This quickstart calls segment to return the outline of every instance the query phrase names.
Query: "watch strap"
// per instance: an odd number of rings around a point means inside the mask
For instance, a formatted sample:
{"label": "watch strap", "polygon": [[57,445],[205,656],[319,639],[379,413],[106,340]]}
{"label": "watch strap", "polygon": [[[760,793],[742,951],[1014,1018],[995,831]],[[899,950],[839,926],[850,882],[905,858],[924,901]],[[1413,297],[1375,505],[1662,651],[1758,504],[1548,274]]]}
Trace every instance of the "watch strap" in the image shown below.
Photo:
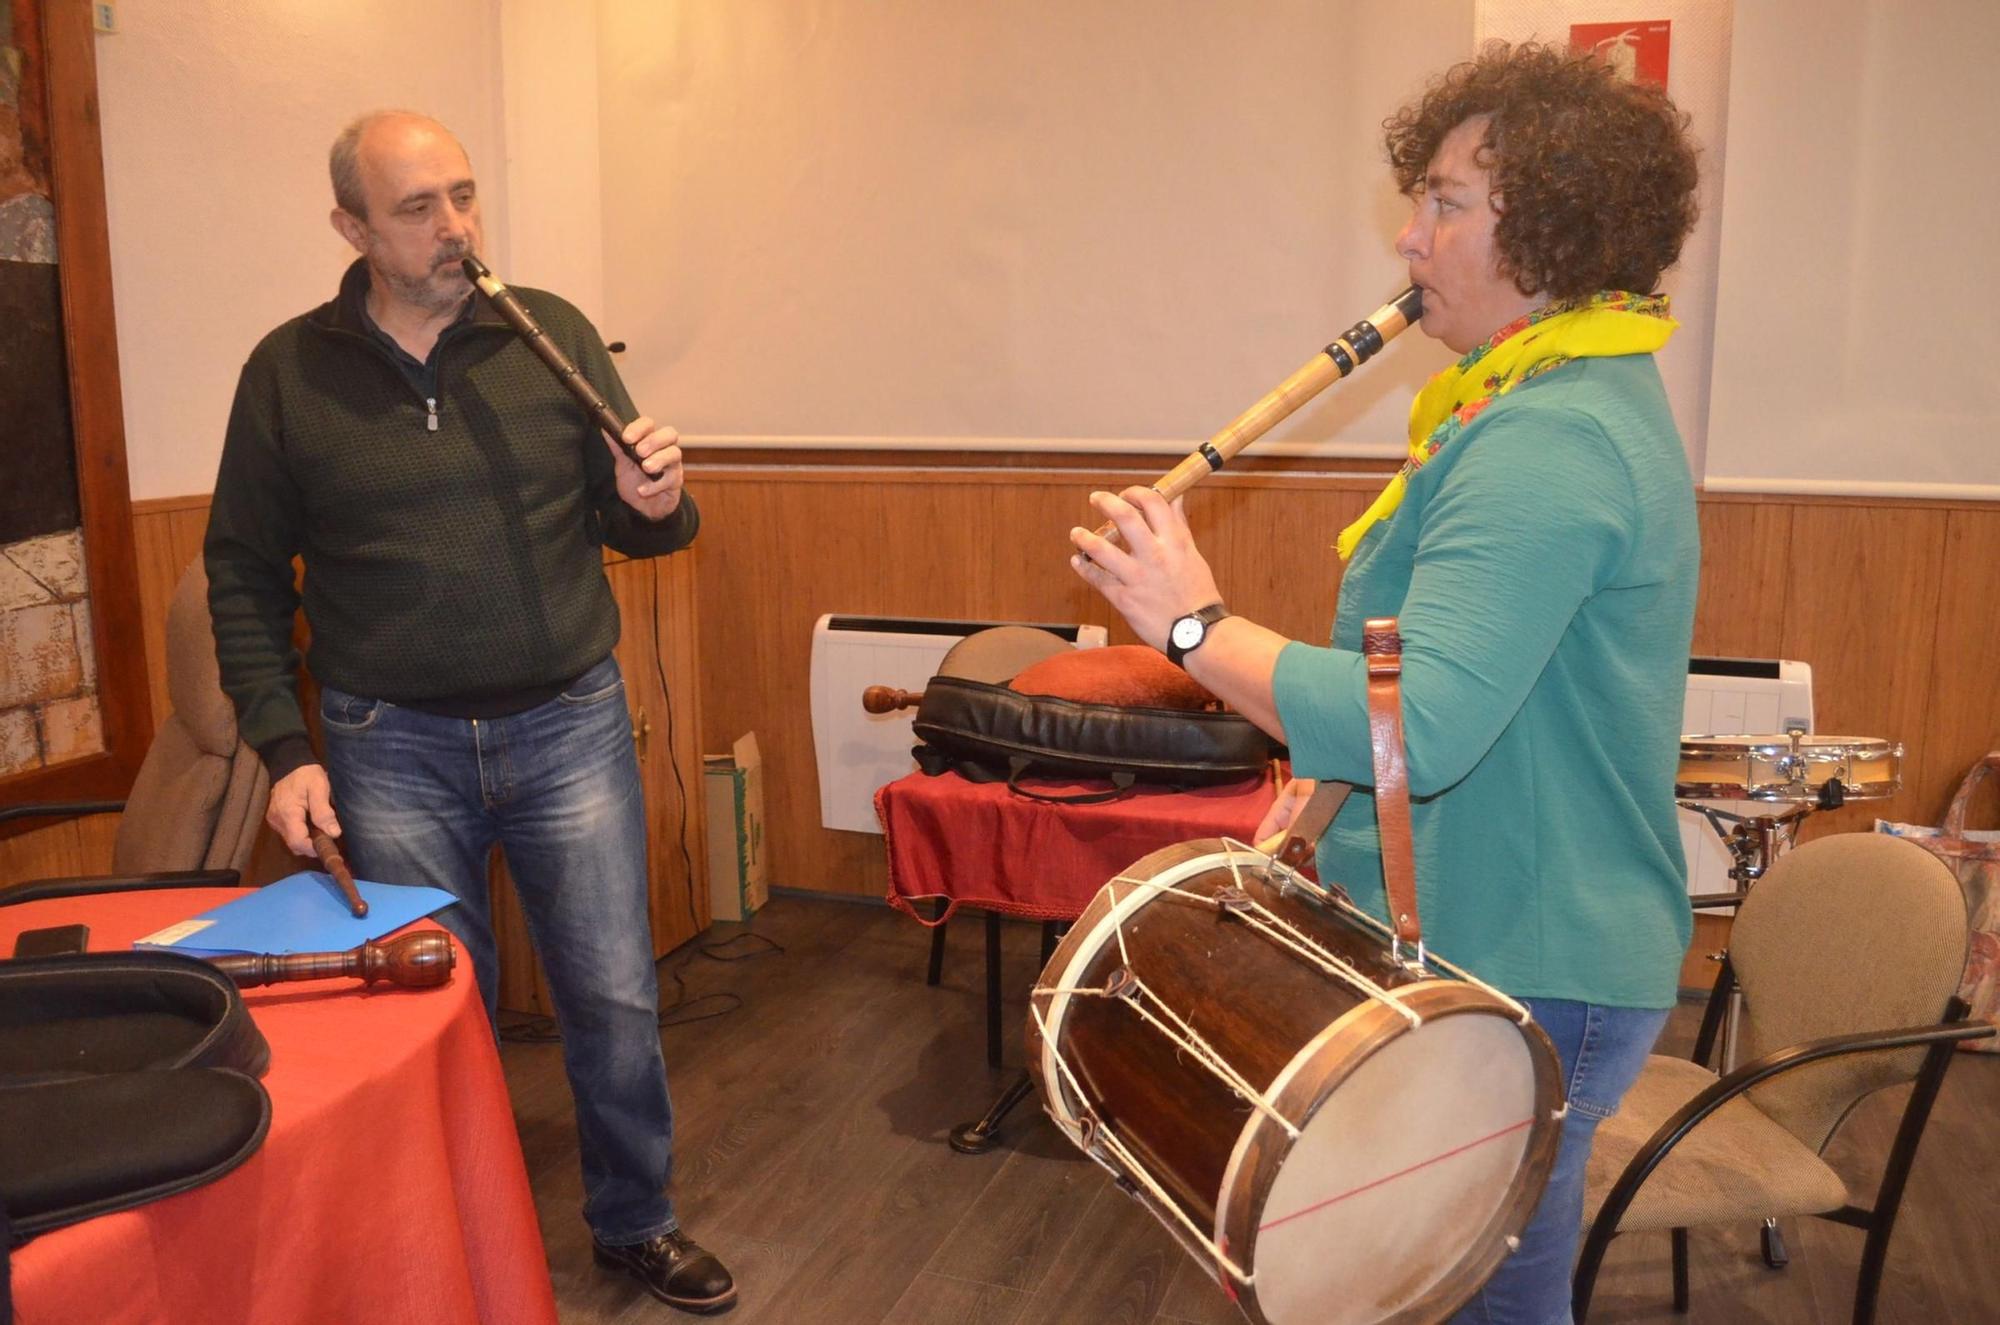
{"label": "watch strap", "polygon": [[[1206,640],[1207,628],[1230,615],[1224,603],[1216,601],[1175,619],[1169,628],[1165,653],[1169,660],[1177,666],[1182,666],[1186,655]],[[1186,649],[1179,646],[1174,637],[1180,622],[1194,619],[1204,627],[1202,637]]]}

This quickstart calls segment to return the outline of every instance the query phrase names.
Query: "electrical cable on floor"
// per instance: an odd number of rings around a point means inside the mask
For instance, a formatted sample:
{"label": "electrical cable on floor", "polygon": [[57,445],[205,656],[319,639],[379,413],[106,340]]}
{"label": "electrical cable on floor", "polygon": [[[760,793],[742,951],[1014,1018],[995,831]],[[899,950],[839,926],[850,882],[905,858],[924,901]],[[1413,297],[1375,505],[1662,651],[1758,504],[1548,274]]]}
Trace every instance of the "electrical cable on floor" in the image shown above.
{"label": "electrical cable on floor", "polygon": [[[658,1023],[662,1029],[718,1018],[744,1006],[742,998],[734,993],[717,993],[688,998],[684,971],[697,955],[721,962],[742,961],[769,953],[784,954],[784,947],[767,937],[747,930],[725,939],[698,943],[662,974],[673,982],[675,995],[660,1007]],[[652,656],[661,693],[666,703],[666,740],[677,793],[678,817],[678,842],[687,884],[686,901],[693,934],[703,932],[693,900],[695,873],[688,841],[689,798],[675,752],[674,710],[663,664],[659,622],[659,558],[653,558],[648,565],[650,575]],[[502,1023],[498,1036],[503,1042],[541,1044],[561,1042],[561,1034],[554,1018],[537,1014],[521,1014]],[[745,952],[729,950],[746,939],[765,946]],[[723,1004],[711,1011],[695,1013],[691,1010],[711,1001]]]}

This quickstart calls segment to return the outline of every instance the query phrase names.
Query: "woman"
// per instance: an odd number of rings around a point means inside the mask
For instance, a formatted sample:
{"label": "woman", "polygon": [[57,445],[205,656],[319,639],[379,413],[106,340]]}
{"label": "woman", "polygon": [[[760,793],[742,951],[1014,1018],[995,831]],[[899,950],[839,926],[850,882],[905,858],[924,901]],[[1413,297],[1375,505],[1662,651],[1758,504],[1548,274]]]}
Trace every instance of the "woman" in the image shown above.
{"label": "woman", "polygon": [[[1337,554],[1347,560],[1329,648],[1308,646],[1228,613],[1179,507],[1147,488],[1092,495],[1093,506],[1118,527],[1122,547],[1076,528],[1074,566],[1143,638],[1290,747],[1297,776],[1258,831],[1260,840],[1288,825],[1317,778],[1372,781],[1360,632],[1366,617],[1398,616],[1404,641],[1402,691],[1421,909],[1430,946],[1528,1004],[1560,1053],[1570,1102],[1552,1177],[1522,1244],[1459,1317],[1471,1321],[1566,1321],[1591,1136],[1635,1078],[1671,1007],[1691,925],[1672,792],[1699,559],[1691,477],[1652,356],[1675,328],[1654,289],[1694,221],[1696,168],[1685,119],[1659,91],[1621,82],[1599,63],[1540,46],[1494,47],[1450,71],[1385,124],[1390,162],[1414,209],[1396,244],[1423,296],[1422,330],[1465,357],[1422,389],[1412,407],[1410,459],[1361,520],[1338,535]],[[1372,799],[1355,795],[1321,843],[1317,866],[1379,917],[1385,915]]]}

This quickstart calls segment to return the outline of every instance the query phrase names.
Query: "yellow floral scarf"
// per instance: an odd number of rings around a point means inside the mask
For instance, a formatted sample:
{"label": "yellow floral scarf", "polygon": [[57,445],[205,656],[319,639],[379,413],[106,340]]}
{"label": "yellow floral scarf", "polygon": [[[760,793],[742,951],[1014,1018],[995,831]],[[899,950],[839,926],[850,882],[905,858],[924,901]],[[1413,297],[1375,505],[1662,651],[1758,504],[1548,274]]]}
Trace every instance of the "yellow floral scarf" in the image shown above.
{"label": "yellow floral scarf", "polygon": [[1667,297],[1603,291],[1582,301],[1550,304],[1509,324],[1453,366],[1436,375],[1416,396],[1411,407],[1409,457],[1364,514],[1339,534],[1335,547],[1342,561],[1349,559],[1367,532],[1398,510],[1411,477],[1494,401],[1532,378],[1577,358],[1613,356],[1655,352],[1679,325],[1668,314]]}

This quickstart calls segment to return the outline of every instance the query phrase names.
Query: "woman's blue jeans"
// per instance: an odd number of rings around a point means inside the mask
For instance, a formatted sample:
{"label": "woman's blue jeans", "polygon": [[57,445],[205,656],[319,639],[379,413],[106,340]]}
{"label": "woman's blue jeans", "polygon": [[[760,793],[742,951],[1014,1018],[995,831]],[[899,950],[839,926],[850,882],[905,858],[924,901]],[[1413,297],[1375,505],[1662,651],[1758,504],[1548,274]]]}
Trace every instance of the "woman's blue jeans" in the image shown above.
{"label": "woman's blue jeans", "polygon": [[381,883],[434,885],[460,899],[435,917],[464,942],[491,1019],[497,1012],[498,969],[491,922],[487,862],[494,844],[502,847],[548,980],[576,1109],[588,1224],[604,1242],[629,1245],[677,1227],[666,1189],[672,1169],[672,1115],[658,1025],[658,994],[649,920],[644,805],[620,670],[608,656],[556,698],[523,713],[497,719],[452,719],[323,687],[320,707],[329,771],[345,852],[358,876]]}
{"label": "woman's blue jeans", "polygon": [[1477,1295],[1452,1318],[1453,1325],[1567,1325],[1571,1320],[1571,1272],[1581,1233],[1587,1162],[1598,1123],[1615,1113],[1622,1097],[1634,1082],[1666,1022],[1668,1011],[1610,1007],[1567,1000],[1528,998],[1523,1001],[1557,1048],[1566,1089],[1568,1107],[1550,1180],[1515,1252],[1507,1258]]}

